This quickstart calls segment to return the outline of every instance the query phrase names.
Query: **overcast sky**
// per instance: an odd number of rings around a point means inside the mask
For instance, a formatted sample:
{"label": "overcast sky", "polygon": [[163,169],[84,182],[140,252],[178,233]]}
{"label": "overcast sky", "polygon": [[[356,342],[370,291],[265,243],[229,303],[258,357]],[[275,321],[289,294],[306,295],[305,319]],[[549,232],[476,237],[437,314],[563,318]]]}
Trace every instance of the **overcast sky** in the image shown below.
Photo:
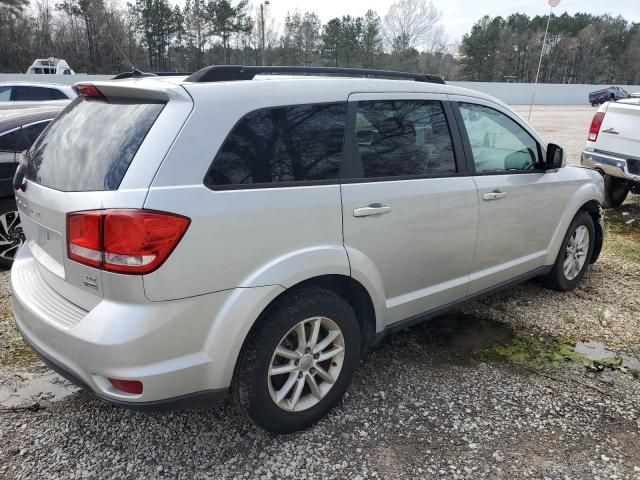
{"label": "overcast sky", "polygon": [[[443,12],[442,22],[450,41],[459,41],[465,33],[469,32],[473,24],[484,15],[496,16],[500,15],[505,16],[518,12],[534,16],[538,14],[545,15],[549,8],[546,0],[433,0],[434,5]],[[269,0],[269,10],[272,18],[283,19],[288,12],[292,13],[297,10],[303,13],[307,11],[316,12],[324,23],[331,18],[344,15],[361,16],[370,8],[376,11],[383,18],[392,2],[388,0]],[[640,0],[562,0],[559,6],[554,9],[554,14],[584,12],[598,14],[608,13],[615,16],[620,15],[631,21],[640,22]],[[260,1],[252,0],[253,5],[259,5]]]}

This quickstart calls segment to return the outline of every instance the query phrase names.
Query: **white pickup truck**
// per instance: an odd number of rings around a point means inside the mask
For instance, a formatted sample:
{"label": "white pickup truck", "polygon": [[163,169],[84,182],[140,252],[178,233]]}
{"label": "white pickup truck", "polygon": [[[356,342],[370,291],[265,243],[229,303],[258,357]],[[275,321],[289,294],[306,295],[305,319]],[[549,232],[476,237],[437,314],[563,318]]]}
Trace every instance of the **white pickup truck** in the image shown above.
{"label": "white pickup truck", "polygon": [[618,208],[625,200],[629,192],[640,194],[640,98],[630,98],[616,102],[609,102],[602,105],[594,115],[590,128],[586,147],[581,156],[581,162],[583,166],[597,170],[605,177],[605,195],[604,208]]}

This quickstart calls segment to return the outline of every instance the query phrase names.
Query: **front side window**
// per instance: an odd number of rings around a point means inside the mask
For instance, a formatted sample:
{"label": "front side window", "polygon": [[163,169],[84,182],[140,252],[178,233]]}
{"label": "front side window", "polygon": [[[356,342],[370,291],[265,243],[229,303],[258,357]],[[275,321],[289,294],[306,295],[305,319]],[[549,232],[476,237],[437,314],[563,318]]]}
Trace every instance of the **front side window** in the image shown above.
{"label": "front side window", "polygon": [[214,160],[204,180],[205,185],[212,187],[221,186],[261,184],[274,184],[286,182],[305,182],[337,179],[339,175],[346,115],[346,103],[329,103],[323,104],[297,105],[262,109],[249,113],[242,118],[231,131]]}
{"label": "front side window", "polygon": [[534,138],[512,119],[497,110],[477,104],[460,103],[459,107],[471,146],[476,173],[497,173],[509,171],[524,171],[537,169],[541,166],[538,159],[538,145]]}
{"label": "front side window", "polygon": [[437,101],[405,100],[383,100],[379,101],[359,101],[356,122],[356,133],[357,149],[365,178],[400,177],[430,175],[445,175],[455,173],[456,167],[451,135],[441,103]]}

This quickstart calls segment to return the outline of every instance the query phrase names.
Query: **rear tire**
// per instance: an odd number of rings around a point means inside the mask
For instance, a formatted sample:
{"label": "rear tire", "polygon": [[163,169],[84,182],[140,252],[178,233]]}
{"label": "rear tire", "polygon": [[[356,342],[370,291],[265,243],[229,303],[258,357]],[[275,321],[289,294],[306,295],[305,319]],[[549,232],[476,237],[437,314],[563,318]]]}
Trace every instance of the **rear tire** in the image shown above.
{"label": "rear tire", "polygon": [[608,175],[604,175],[605,195],[603,206],[605,208],[619,208],[625,200],[630,190],[629,184],[626,180]]}
{"label": "rear tire", "polygon": [[20,220],[15,199],[11,198],[0,200],[0,267],[10,269],[16,254],[25,239]]}
{"label": "rear tire", "polygon": [[317,287],[308,287],[286,294],[263,314],[245,342],[237,364],[232,385],[233,398],[244,414],[265,430],[275,433],[290,433],[309,427],[326,415],[341,399],[350,383],[360,357],[360,331],[356,316],[350,305],[341,297],[332,291]]}
{"label": "rear tire", "polygon": [[575,217],[571,223],[562,243],[556,260],[551,271],[541,279],[544,286],[557,291],[569,291],[576,288],[588,270],[595,243],[595,227],[593,219],[588,213],[580,211]]}

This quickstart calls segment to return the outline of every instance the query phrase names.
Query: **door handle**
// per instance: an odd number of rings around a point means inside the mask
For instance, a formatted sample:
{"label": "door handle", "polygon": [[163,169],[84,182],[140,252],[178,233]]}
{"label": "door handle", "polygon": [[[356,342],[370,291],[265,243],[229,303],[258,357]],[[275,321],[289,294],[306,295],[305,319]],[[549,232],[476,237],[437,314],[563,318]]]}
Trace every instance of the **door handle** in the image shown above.
{"label": "door handle", "polygon": [[601,131],[604,133],[612,134],[617,135],[619,135],[619,131],[615,130],[615,129],[611,127]]}
{"label": "door handle", "polygon": [[362,217],[380,215],[388,213],[391,211],[391,207],[377,203],[373,203],[365,207],[360,207],[353,210],[353,217]]}
{"label": "door handle", "polygon": [[487,193],[483,194],[483,199],[486,201],[502,199],[502,198],[506,197],[507,193],[507,192],[502,191],[498,190],[494,190],[494,191]]}

